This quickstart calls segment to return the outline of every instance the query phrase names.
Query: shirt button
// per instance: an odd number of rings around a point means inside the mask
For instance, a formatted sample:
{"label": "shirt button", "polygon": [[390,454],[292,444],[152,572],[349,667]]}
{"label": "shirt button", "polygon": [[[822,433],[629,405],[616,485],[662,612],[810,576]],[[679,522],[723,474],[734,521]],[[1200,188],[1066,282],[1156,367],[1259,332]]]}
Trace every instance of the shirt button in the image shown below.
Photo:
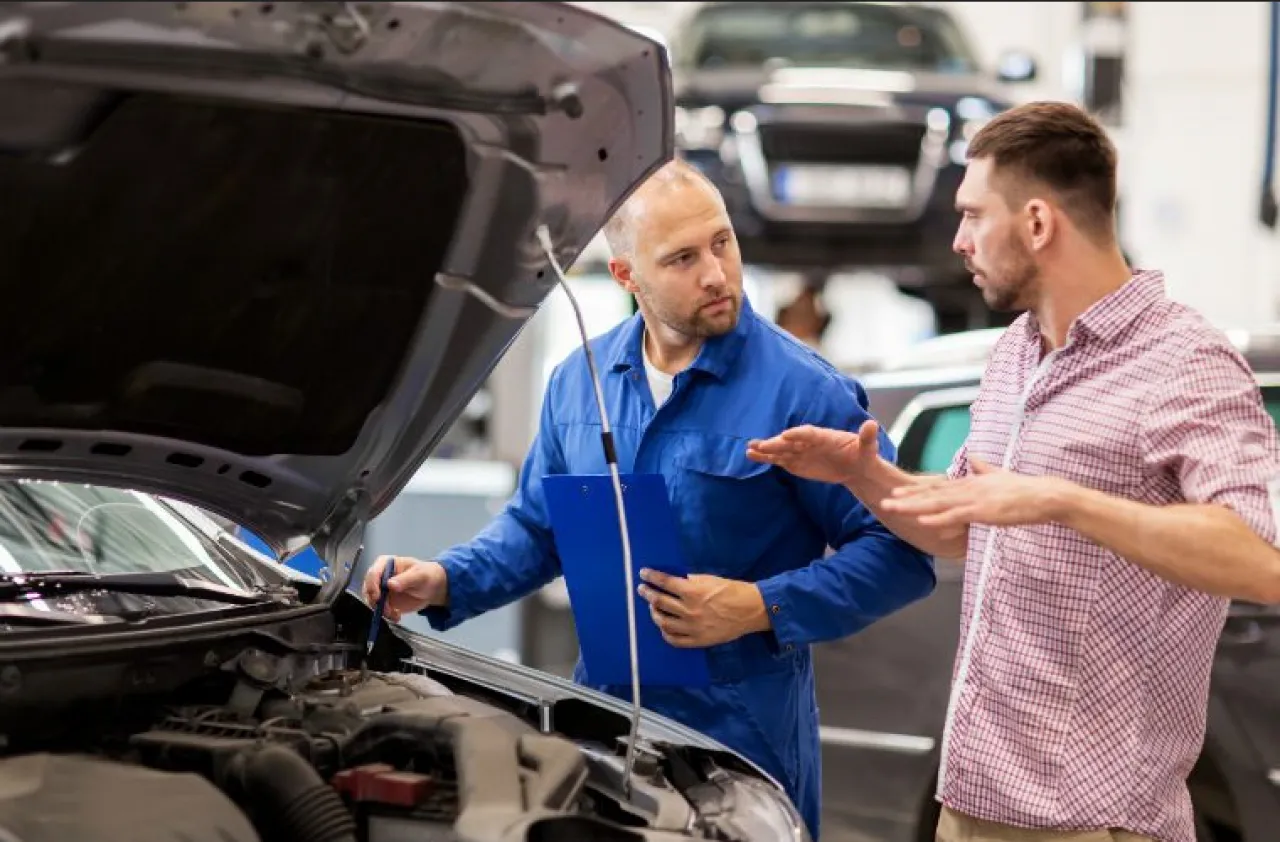
{"label": "shirt button", "polygon": [[776,615],[780,612],[780,606],[776,605],[771,605],[771,609],[772,613]]}
{"label": "shirt button", "polygon": [[794,649],[794,645],[790,644],[786,644],[785,646],[785,650],[788,651],[793,651]]}

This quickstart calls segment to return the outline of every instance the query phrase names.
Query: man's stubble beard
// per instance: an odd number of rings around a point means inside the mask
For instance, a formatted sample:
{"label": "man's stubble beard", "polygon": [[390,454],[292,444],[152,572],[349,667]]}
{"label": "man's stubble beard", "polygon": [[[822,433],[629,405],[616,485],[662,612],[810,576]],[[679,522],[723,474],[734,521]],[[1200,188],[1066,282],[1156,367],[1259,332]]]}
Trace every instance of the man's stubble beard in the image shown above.
{"label": "man's stubble beard", "polygon": [[732,293],[732,309],[730,313],[719,317],[704,316],[700,308],[690,316],[672,313],[664,307],[656,306],[653,298],[646,293],[641,285],[637,284],[639,290],[636,294],[637,298],[658,321],[668,328],[690,338],[703,339],[713,338],[731,333],[736,327],[741,316],[742,304],[742,295]]}
{"label": "man's stubble beard", "polygon": [[[1011,256],[1006,267],[994,275],[981,272],[988,282],[988,286],[982,290],[984,301],[993,312],[1006,313],[1025,310],[1030,307],[1039,281],[1039,271],[1028,249],[1015,236],[1010,237],[1009,248]],[[991,283],[993,277],[1002,277],[1006,282],[997,285]]]}

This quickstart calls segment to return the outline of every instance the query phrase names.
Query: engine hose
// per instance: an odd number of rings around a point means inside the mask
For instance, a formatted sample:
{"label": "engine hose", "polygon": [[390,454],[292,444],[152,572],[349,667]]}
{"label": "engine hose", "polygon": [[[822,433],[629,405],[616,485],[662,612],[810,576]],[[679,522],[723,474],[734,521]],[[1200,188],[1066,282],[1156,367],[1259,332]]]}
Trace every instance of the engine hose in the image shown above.
{"label": "engine hose", "polygon": [[277,745],[270,745],[241,754],[232,773],[236,777],[240,796],[263,838],[285,842],[356,842],[356,829],[354,819],[337,792],[328,785],[308,762],[293,750]]}

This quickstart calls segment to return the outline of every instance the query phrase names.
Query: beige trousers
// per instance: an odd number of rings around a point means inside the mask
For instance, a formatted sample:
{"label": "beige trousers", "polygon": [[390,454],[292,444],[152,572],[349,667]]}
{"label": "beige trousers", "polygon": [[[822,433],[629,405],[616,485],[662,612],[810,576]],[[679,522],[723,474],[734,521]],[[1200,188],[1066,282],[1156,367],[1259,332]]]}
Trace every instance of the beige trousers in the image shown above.
{"label": "beige trousers", "polygon": [[1101,830],[1068,832],[1020,828],[986,821],[955,812],[943,806],[936,834],[936,842],[1155,842],[1150,838],[1121,830]]}

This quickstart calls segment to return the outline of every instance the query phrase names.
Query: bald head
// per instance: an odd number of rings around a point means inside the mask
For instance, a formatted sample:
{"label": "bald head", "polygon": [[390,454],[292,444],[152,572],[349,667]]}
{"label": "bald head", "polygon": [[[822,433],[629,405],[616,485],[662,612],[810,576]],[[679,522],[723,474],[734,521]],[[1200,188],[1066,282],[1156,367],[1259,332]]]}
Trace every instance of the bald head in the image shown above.
{"label": "bald head", "polygon": [[714,185],[700,170],[683,160],[676,158],[659,169],[638,187],[603,227],[605,238],[614,257],[632,257],[635,249],[637,224],[644,216],[644,210],[657,195],[683,188],[696,187],[715,195],[715,200],[723,207],[723,199]]}
{"label": "bald head", "polygon": [[663,166],[634,191],[604,228],[612,255],[609,265],[611,275],[625,291],[634,295],[649,334],[655,334],[657,343],[688,350],[707,337],[720,335],[735,328],[742,301],[741,258],[725,203],[717,188],[696,168],[678,159]]}

